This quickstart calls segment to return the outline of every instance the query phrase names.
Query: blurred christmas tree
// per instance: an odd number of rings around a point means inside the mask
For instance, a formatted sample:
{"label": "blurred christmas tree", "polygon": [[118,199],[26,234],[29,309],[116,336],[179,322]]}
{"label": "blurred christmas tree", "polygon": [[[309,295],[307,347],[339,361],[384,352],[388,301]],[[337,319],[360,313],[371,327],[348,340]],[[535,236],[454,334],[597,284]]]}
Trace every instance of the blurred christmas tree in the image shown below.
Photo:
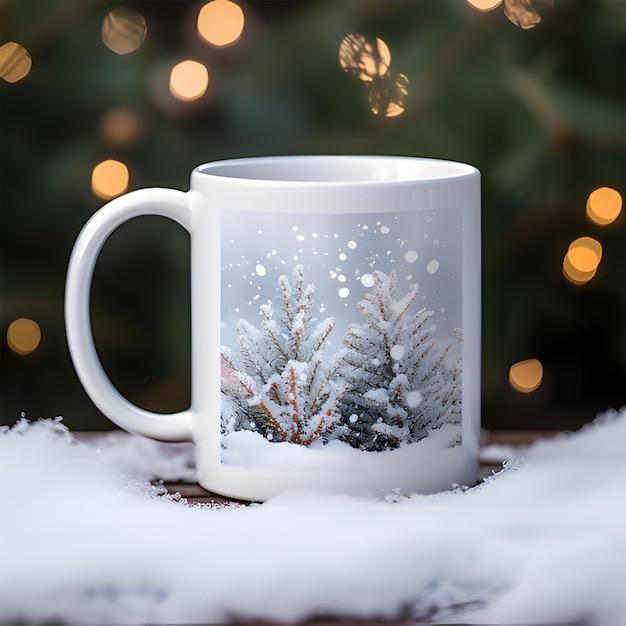
{"label": "blurred christmas tree", "polygon": [[[626,403],[624,211],[602,227],[584,216],[588,195],[601,186],[625,193],[626,5],[622,0],[506,0],[490,11],[477,11],[478,0],[298,0],[241,2],[244,18],[218,29],[218,39],[197,20],[205,4],[183,0],[136,1],[6,0],[0,4],[1,239],[2,423],[13,423],[23,410],[30,418],[61,413],[72,428],[108,428],[79,386],[65,346],[62,309],[66,263],[78,230],[105,199],[124,190],[156,185],[187,189],[189,171],[201,162],[236,156],[289,153],[392,153],[446,158],[476,164],[483,176],[483,417],[488,427],[573,427],[594,417],[597,411]],[[117,231],[103,251],[94,279],[92,320],[103,364],[122,393],[149,409],[165,411],[182,409],[189,400],[189,269],[187,233],[162,219],[141,218]],[[508,384],[510,366],[531,356],[543,363],[543,381],[533,393],[520,394]],[[594,267],[578,267],[585,280],[562,275],[579,262],[569,243],[588,235],[601,246]],[[15,319],[33,320],[41,331],[33,349],[21,346]],[[199,78],[190,88],[178,80],[187,71]],[[115,170],[121,178],[101,181],[99,172]]]}

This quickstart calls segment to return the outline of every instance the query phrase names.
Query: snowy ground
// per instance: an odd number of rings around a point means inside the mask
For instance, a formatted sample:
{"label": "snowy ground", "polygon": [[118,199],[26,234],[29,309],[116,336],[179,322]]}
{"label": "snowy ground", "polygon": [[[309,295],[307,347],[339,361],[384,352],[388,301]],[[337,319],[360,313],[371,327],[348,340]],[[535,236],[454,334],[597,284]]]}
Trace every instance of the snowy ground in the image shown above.
{"label": "snowy ground", "polygon": [[433,493],[443,490],[462,480],[461,476],[472,476],[472,469],[461,445],[452,446],[453,441],[460,438],[460,424],[445,424],[439,428],[431,430],[427,437],[414,443],[402,445],[395,449],[382,451],[367,451],[354,448],[342,441],[332,440],[325,444],[320,440],[314,441],[309,447],[288,442],[271,442],[257,432],[243,430],[230,433],[222,438],[225,447],[221,452],[221,460],[226,465],[244,467],[256,476],[264,477],[268,483],[288,484],[309,485],[321,492],[367,495],[377,495],[400,490]]}
{"label": "snowy ground", "polygon": [[237,618],[289,622],[317,615],[388,618],[404,611],[446,622],[518,624],[584,621],[604,626],[626,624],[626,409],[606,414],[582,431],[531,447],[522,459],[481,487],[444,494],[377,501],[345,496],[315,496],[293,493],[250,507],[202,508],[162,497],[147,481],[155,474],[171,479],[191,476],[189,446],[174,446],[166,459],[150,441],[112,436],[96,449],[77,443],[61,423],[50,420],[0,430],[0,622],[61,620],[77,623],[211,623]]}

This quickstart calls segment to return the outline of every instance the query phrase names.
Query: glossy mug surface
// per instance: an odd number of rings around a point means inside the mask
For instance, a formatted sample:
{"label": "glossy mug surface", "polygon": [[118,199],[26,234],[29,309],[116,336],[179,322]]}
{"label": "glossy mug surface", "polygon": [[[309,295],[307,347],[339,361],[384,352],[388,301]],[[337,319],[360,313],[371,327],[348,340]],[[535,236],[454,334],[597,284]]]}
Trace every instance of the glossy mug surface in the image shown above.
{"label": "glossy mug surface", "polygon": [[[66,289],[66,324],[70,351],[81,382],[97,407],[114,422],[128,431],[164,441],[194,441],[198,480],[207,490],[233,497],[261,501],[292,488],[380,496],[393,492],[432,493],[476,481],[480,419],[480,175],[474,167],[456,162],[404,157],[350,156],[300,156],[241,159],[209,163],[193,170],[189,192],[161,189],[141,189],[111,201],[92,217],[79,236],[70,261]],[[114,389],[98,361],[89,323],[89,288],[98,253],[111,232],[126,220],[147,213],[170,217],[188,230],[191,238],[192,304],[192,398],[189,410],[169,415],[154,414],[130,403]]]}

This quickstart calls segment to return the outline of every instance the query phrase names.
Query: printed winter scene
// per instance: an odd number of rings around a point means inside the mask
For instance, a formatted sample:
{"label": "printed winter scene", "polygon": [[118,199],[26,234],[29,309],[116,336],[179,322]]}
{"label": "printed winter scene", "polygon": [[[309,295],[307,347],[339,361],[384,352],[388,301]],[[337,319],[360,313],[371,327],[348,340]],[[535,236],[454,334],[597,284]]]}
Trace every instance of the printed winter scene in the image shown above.
{"label": "printed winter scene", "polygon": [[[433,281],[437,298],[425,295],[414,264],[420,254],[402,238],[388,237],[392,227],[381,225],[379,214],[371,230],[360,223],[350,227],[363,235],[349,239],[345,249],[360,252],[353,262],[356,269],[349,273],[346,253],[340,249],[337,223],[331,238],[317,222],[309,249],[301,233],[294,238],[301,246],[280,255],[293,263],[255,264],[228,261],[228,240],[223,255],[223,269],[243,272],[243,282],[227,275],[222,291],[225,308],[234,300],[229,321],[223,320],[222,373],[222,460],[230,464],[272,463],[271,456],[293,455],[293,448],[308,449],[309,460],[322,456],[368,452],[404,454],[399,450],[420,443],[426,455],[426,436],[436,429],[442,433],[436,439],[438,450],[453,448],[461,444],[461,396],[460,255],[449,249],[453,242],[437,237],[442,260],[431,259],[426,263],[425,277],[438,273],[442,264],[452,276]],[[271,272],[279,273],[272,292],[264,294],[256,283]],[[333,255],[345,264],[324,269]],[[442,285],[446,280],[454,286],[442,297]],[[409,247],[402,254],[390,252],[393,243],[400,248]],[[250,315],[240,304],[247,301],[256,314]],[[279,255],[272,247],[266,260]],[[307,255],[317,257],[314,263],[305,263]],[[242,283],[251,287],[242,298]],[[397,233],[409,232],[399,223]],[[391,266],[388,272],[373,268]],[[439,304],[437,323],[434,305]],[[331,285],[340,276],[337,289]],[[262,292],[266,303],[259,305]]]}

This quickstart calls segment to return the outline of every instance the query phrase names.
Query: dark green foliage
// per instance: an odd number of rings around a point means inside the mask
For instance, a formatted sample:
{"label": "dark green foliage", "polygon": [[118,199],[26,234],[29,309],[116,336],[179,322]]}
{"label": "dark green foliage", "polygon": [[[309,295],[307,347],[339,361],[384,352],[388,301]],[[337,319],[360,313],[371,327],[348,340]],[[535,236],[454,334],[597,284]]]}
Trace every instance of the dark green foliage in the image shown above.
{"label": "dark green foliage", "polygon": [[[154,185],[186,189],[190,170],[199,163],[228,157],[290,153],[373,153],[430,156],[469,162],[481,169],[483,185],[483,421],[490,427],[573,427],[594,417],[597,411],[626,403],[624,213],[611,227],[596,227],[584,219],[586,195],[603,184],[625,193],[626,5],[622,0],[558,1],[535,29],[520,31],[501,10],[479,14],[461,0],[322,0],[246,3],[247,29],[233,48],[213,49],[200,42],[194,30],[195,2],[176,0],[122,2],[145,14],[149,34],[139,51],[119,57],[105,47],[100,36],[102,19],[120,3],[107,0],[6,0],[0,4],[0,43],[19,41],[33,56],[32,74],[17,84],[0,84],[1,330],[2,379],[0,421],[12,424],[23,410],[31,417],[63,414],[71,428],[107,428],[80,388],[66,350],[62,310],[65,272],[72,244],[85,221],[103,203],[90,193],[92,166],[106,158],[123,159],[131,173],[131,189]],[[105,247],[93,286],[93,326],[104,366],[124,395],[152,410],[173,411],[189,403],[189,252],[186,234],[169,223],[143,218],[120,229]],[[366,86],[339,68],[338,51],[342,38],[353,32],[385,40],[392,53],[391,69],[408,77],[405,114],[389,119],[370,113]],[[169,67],[186,57],[201,60],[211,68],[209,92],[201,102],[187,104],[163,101]],[[604,252],[599,272],[590,284],[577,288],[562,280],[561,263],[570,240],[586,234],[601,240]],[[99,129],[103,115],[114,107],[128,107],[140,116],[143,131],[136,142],[125,147],[108,144]],[[9,352],[4,337],[9,323],[22,315],[39,321],[43,335],[41,347],[28,358]],[[545,382],[534,394],[519,396],[506,385],[509,365],[532,356],[544,362]]]}

